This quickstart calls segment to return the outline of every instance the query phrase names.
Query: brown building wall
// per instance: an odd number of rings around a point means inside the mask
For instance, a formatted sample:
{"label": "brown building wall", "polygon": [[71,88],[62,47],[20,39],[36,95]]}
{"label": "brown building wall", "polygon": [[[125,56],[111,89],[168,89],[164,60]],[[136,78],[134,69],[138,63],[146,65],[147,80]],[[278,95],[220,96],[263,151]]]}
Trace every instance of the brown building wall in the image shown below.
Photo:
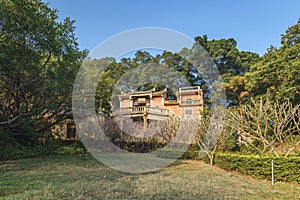
{"label": "brown building wall", "polygon": [[182,101],[186,101],[188,99],[197,100],[201,100],[201,95],[199,94],[194,95],[196,94],[181,94],[181,99]]}
{"label": "brown building wall", "polygon": [[120,107],[122,108],[131,107],[130,99],[123,99],[121,102]]}
{"label": "brown building wall", "polygon": [[186,115],[188,111],[186,110],[191,110],[193,116],[194,115],[200,115],[200,110],[202,110],[202,107],[196,106],[184,106],[186,107],[182,107],[182,111],[183,115]]}
{"label": "brown building wall", "polygon": [[162,97],[156,96],[158,97],[154,96],[156,97],[153,97],[152,102],[152,107],[156,107],[163,108],[164,107],[162,103]]}
{"label": "brown building wall", "polygon": [[176,114],[178,115],[182,115],[183,114],[182,109],[183,108],[178,106],[180,105],[165,105],[165,109],[171,110],[172,111]]}

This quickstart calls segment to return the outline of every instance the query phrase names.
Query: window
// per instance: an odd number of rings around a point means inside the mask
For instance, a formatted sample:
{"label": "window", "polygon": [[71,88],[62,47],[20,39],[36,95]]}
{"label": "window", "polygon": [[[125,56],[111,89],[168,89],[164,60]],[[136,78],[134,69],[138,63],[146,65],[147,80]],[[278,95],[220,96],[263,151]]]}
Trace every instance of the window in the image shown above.
{"label": "window", "polygon": [[184,111],[184,115],[192,115],[193,114],[192,109],[185,109]]}
{"label": "window", "polygon": [[193,98],[187,98],[186,101],[185,100],[183,104],[188,105],[194,104],[193,103]]}
{"label": "window", "polygon": [[138,102],[146,102],[146,98],[138,98]]}

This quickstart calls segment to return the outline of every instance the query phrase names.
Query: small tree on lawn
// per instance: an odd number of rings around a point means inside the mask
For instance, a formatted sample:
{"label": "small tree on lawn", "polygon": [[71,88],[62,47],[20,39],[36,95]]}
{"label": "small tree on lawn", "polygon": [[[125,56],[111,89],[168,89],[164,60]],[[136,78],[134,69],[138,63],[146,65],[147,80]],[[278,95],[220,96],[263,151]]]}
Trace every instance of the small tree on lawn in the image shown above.
{"label": "small tree on lawn", "polygon": [[197,143],[200,148],[199,154],[201,153],[205,153],[208,157],[210,161],[210,164],[213,165],[214,164],[215,154],[218,149],[219,148],[221,143],[227,140],[232,136],[233,130],[226,120],[225,122],[225,120],[226,110],[222,110],[217,112],[217,114],[213,115],[206,114],[202,115],[202,116],[199,122],[199,126],[198,133],[196,139]]}

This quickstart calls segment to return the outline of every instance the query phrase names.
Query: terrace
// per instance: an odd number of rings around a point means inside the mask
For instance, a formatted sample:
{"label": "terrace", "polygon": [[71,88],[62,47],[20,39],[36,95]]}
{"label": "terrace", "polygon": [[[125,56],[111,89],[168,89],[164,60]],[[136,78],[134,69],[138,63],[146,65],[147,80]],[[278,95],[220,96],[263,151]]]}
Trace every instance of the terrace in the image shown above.
{"label": "terrace", "polygon": [[131,107],[121,108],[115,112],[118,115],[131,115],[136,116],[141,115],[139,116],[150,114],[155,115],[168,116],[169,114],[169,110],[160,108],[156,108],[143,106],[135,106]]}

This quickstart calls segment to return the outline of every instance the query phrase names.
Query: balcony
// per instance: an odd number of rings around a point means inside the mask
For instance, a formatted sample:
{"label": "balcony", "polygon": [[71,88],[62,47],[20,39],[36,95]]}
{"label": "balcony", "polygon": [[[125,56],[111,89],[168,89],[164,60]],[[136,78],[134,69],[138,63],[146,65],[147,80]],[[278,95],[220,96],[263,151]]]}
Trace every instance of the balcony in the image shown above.
{"label": "balcony", "polygon": [[177,100],[165,100],[164,103],[166,105],[178,105],[179,104]]}
{"label": "balcony", "polygon": [[146,107],[144,106],[133,106],[135,107],[131,107],[131,111],[129,112],[134,113],[144,113],[146,111]]}
{"label": "balcony", "polygon": [[143,115],[148,114],[157,115],[168,116],[169,114],[169,110],[158,108],[149,107],[141,106],[133,106],[135,107],[131,107],[121,108],[113,113],[116,115]]}
{"label": "balcony", "polygon": [[165,109],[157,108],[150,107],[146,107],[146,112],[149,114],[154,114],[168,116],[169,114],[169,110]]}
{"label": "balcony", "polygon": [[194,105],[201,105],[201,104],[200,100],[188,100],[184,101],[181,101],[181,105],[183,106]]}

